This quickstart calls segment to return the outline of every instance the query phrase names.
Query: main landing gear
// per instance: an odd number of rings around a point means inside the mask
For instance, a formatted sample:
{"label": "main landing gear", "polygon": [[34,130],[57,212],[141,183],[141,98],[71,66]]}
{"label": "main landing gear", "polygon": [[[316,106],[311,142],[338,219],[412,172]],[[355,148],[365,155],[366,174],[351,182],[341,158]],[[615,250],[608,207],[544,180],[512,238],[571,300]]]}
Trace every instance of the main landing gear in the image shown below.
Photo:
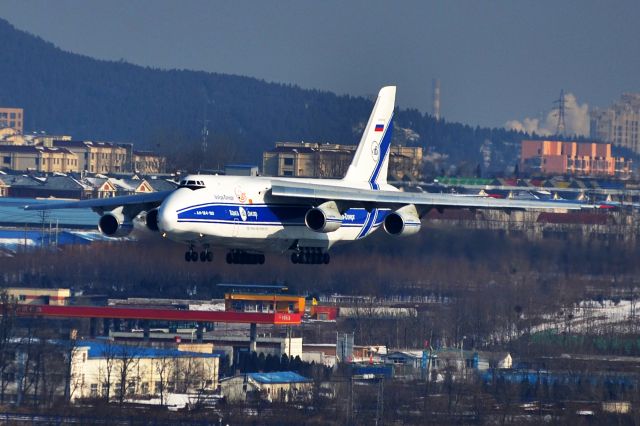
{"label": "main landing gear", "polygon": [[201,262],[212,262],[213,258],[213,253],[210,251],[208,246],[205,246],[203,251],[199,252],[195,251],[193,246],[191,246],[188,251],[185,252],[185,262],[197,262],[199,258]]}
{"label": "main landing gear", "polygon": [[324,252],[319,248],[301,248],[300,250],[295,252],[291,254],[291,259],[292,263],[297,264],[328,264],[330,261],[330,256],[328,252]]}
{"label": "main landing gear", "polygon": [[230,250],[226,257],[226,262],[229,264],[259,264],[261,265],[265,263],[265,255],[260,253],[253,253],[247,252],[240,250]]}

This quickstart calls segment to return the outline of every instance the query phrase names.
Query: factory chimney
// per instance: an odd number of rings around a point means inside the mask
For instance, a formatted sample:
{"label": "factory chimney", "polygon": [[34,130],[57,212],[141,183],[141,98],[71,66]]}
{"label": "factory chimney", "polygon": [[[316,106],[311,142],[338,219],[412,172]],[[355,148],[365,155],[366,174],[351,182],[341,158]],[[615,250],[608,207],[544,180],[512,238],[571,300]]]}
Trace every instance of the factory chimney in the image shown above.
{"label": "factory chimney", "polygon": [[440,119],[440,83],[439,79],[433,79],[433,108],[432,112],[435,119],[438,120]]}

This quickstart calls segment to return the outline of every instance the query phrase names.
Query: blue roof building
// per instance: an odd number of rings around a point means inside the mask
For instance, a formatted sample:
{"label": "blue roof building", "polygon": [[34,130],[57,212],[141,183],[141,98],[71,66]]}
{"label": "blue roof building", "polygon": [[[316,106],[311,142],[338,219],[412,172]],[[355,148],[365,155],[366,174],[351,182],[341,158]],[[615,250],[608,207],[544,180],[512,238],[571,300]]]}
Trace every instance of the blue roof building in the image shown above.
{"label": "blue roof building", "polygon": [[187,351],[182,351],[175,348],[159,348],[114,344],[103,341],[77,341],[73,350],[71,366],[71,376],[74,383],[70,400],[105,397],[116,398],[126,392],[126,400],[165,396],[169,393],[191,394],[205,391],[214,392],[218,387],[220,353]]}
{"label": "blue roof building", "polygon": [[249,378],[260,384],[280,384],[303,383],[308,383],[313,381],[294,372],[288,371],[283,372],[255,373],[249,373]]}

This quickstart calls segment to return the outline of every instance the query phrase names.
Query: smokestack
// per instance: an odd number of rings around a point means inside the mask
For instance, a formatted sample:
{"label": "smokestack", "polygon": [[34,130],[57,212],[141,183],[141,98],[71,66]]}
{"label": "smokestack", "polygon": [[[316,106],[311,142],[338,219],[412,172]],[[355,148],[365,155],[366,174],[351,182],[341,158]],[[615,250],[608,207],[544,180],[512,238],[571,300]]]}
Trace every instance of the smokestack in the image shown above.
{"label": "smokestack", "polygon": [[440,118],[440,83],[439,79],[433,79],[433,115],[438,121]]}

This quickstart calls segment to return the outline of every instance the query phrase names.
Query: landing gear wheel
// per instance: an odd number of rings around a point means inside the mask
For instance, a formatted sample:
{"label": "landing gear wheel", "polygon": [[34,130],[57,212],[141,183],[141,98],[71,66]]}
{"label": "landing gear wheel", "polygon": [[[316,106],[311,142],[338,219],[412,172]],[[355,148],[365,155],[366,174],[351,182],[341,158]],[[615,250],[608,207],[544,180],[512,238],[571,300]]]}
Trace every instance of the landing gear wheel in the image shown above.
{"label": "landing gear wheel", "polygon": [[323,259],[322,260],[324,264],[329,264],[330,262],[330,257],[329,253],[325,252],[323,255]]}
{"label": "landing gear wheel", "polygon": [[206,252],[206,261],[208,262],[212,262],[213,258],[213,253],[211,252]]}
{"label": "landing gear wheel", "polygon": [[198,253],[196,251],[192,251],[190,254],[192,263],[193,262],[197,262],[198,260]]}
{"label": "landing gear wheel", "polygon": [[190,262],[191,260],[191,253],[192,252],[189,251],[185,252],[185,260],[186,262]]}
{"label": "landing gear wheel", "polygon": [[226,260],[227,264],[232,264],[233,262],[233,256],[231,252],[228,252],[226,256]]}
{"label": "landing gear wheel", "polygon": [[201,251],[203,252],[200,252],[200,260],[201,262],[205,262],[207,259],[207,255],[209,254],[205,251]]}

